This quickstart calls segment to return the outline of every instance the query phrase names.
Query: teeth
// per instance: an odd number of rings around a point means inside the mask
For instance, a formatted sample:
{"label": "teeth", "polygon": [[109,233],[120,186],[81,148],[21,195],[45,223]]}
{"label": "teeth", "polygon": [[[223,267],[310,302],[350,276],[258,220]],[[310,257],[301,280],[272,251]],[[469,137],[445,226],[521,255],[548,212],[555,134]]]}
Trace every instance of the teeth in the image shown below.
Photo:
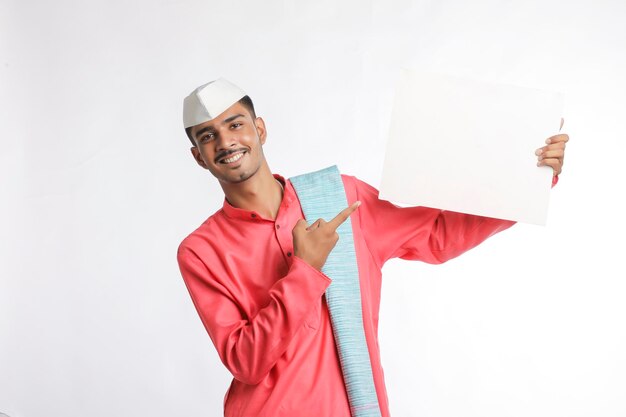
{"label": "teeth", "polygon": [[231,163],[236,161],[240,159],[243,155],[243,153],[240,153],[230,158],[224,159],[224,163]]}

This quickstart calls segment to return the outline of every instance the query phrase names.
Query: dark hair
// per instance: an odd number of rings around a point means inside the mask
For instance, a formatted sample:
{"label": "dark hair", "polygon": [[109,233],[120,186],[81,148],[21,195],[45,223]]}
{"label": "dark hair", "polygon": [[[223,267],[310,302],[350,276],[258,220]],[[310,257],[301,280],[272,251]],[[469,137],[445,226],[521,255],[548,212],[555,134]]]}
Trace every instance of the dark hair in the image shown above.
{"label": "dark hair", "polygon": [[[251,99],[248,95],[247,95],[243,97],[237,102],[239,103],[247,109],[251,116],[253,120],[256,119],[256,116],[253,103]],[[197,146],[194,140],[191,135],[192,126],[185,129],[187,136],[191,142],[193,146]]]}

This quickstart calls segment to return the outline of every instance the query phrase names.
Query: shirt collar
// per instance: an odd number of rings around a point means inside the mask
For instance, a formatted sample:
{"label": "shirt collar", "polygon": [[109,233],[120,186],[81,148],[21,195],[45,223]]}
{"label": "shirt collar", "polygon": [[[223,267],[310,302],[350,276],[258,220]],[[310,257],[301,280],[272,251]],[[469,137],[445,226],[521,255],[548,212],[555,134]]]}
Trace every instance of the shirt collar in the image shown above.
{"label": "shirt collar", "polygon": [[[235,207],[230,204],[225,197],[222,209],[226,216],[230,218],[237,218],[249,221],[256,222],[268,221],[273,222],[275,221],[271,219],[262,217],[259,213]],[[279,210],[279,214],[296,199],[295,191],[290,181],[284,179],[281,175],[273,174],[274,177],[283,184],[284,189],[283,196]]]}

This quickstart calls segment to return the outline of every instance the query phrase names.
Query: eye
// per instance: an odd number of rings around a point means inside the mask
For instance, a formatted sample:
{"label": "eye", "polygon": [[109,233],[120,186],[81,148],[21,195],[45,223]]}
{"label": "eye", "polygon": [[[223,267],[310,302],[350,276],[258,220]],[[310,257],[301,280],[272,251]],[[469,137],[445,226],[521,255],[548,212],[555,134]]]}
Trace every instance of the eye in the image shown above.
{"label": "eye", "polygon": [[239,122],[236,122],[232,124],[231,127],[232,128],[238,128],[243,124]]}
{"label": "eye", "polygon": [[204,135],[203,135],[200,140],[203,144],[204,143],[210,140],[214,139],[215,135],[214,133],[208,133]]}

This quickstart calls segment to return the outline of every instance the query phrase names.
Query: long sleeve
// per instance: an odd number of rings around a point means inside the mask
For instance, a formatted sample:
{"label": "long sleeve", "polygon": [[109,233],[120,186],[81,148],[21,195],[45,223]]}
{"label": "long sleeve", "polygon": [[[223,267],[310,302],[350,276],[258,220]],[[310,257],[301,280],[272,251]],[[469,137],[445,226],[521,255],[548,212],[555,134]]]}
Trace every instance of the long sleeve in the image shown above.
{"label": "long sleeve", "polygon": [[[222,361],[236,379],[246,384],[255,385],[262,381],[285,351],[296,333],[302,326],[307,315],[316,303],[320,303],[323,294],[330,283],[330,279],[297,257],[293,257],[293,261],[286,275],[274,283],[269,290],[269,303],[258,310],[253,317],[247,317],[245,310],[246,300],[239,300],[233,295],[234,291],[222,282],[225,277],[220,277],[191,251],[180,249],[178,256],[180,270],[198,312],[215,346]],[[227,277],[230,282],[237,282],[238,277]]]}
{"label": "long sleeve", "polygon": [[381,266],[389,259],[399,257],[405,259],[418,260],[434,264],[442,263],[457,256],[474,247],[496,233],[511,227],[515,222],[423,207],[400,208],[387,201],[378,198],[378,190],[356,179],[357,198],[363,202],[357,211],[367,245],[376,263]]}

